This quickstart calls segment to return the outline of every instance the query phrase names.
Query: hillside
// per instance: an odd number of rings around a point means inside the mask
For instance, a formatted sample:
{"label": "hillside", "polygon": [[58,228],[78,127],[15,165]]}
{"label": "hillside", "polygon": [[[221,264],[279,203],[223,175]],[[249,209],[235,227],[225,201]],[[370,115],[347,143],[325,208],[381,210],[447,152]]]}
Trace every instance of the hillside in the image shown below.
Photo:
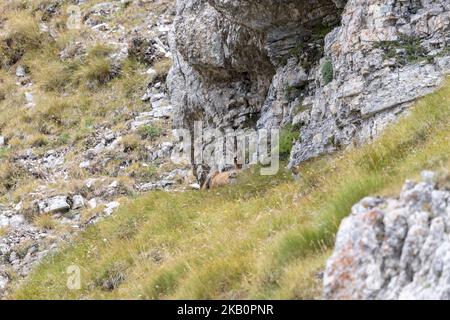
{"label": "hillside", "polygon": [[[361,149],[356,149],[311,161],[301,166],[302,182],[295,182],[284,172],[275,177],[262,178],[256,170],[244,173],[237,186],[212,191],[175,193],[153,193],[133,200],[118,211],[113,217],[90,228],[57,254],[48,258],[11,297],[15,298],[51,298],[162,299],[174,298],[195,299],[242,299],[250,298],[279,299],[310,299],[321,298],[322,286],[321,274],[334,243],[334,236],[341,219],[347,216],[356,202],[368,195],[396,195],[406,179],[419,179],[421,169],[437,170],[447,182],[450,172],[450,82],[442,89],[418,102],[409,115],[390,128],[377,140]],[[82,269],[82,290],[67,291],[65,270],[74,263]]]}

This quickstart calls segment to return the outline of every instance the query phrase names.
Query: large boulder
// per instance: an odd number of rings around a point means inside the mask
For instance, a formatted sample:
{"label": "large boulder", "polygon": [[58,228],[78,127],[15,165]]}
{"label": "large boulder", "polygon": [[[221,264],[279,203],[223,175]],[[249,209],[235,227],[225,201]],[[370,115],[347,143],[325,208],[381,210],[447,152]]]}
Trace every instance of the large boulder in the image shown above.
{"label": "large boulder", "polygon": [[324,276],[324,298],[329,299],[450,299],[450,190],[434,182],[434,174],[430,172],[423,172],[424,183],[407,182],[404,186],[399,198],[366,198],[353,207],[351,215],[342,222],[337,237],[334,253],[328,261]]}

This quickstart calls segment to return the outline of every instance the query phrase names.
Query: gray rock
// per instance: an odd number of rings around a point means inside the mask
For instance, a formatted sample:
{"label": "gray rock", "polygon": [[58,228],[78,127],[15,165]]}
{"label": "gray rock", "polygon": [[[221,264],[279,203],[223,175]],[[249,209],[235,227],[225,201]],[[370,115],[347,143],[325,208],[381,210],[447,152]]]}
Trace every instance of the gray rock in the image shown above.
{"label": "gray rock", "polygon": [[25,95],[25,99],[28,107],[34,107],[35,105],[34,99],[34,95],[30,92],[26,92]]}
{"label": "gray rock", "polygon": [[5,274],[0,273],[0,293],[5,289],[9,281],[9,277]]}
{"label": "gray rock", "polygon": [[0,147],[4,147],[5,145],[5,138],[2,136],[0,136]]}
{"label": "gray rock", "polygon": [[72,198],[72,209],[74,210],[83,208],[85,206],[85,202],[83,196],[79,195],[74,195]]}
{"label": "gray rock", "polygon": [[120,203],[116,201],[114,201],[107,204],[106,205],[104,210],[104,214],[108,216],[112,214],[120,205]]}
{"label": "gray rock", "polygon": [[84,161],[83,161],[79,164],[79,168],[82,169],[86,169],[90,167],[90,161],[88,160]]}
{"label": "gray rock", "polygon": [[42,213],[50,213],[48,214],[63,213],[69,211],[71,207],[69,203],[68,202],[68,197],[63,195],[64,196],[58,196],[42,201],[38,203],[39,211]]}
{"label": "gray rock", "polygon": [[88,203],[87,202],[89,208],[91,209],[95,209],[97,206],[98,205],[97,202],[96,198],[93,198],[89,200]]}
{"label": "gray rock", "polygon": [[434,183],[429,183],[429,171],[425,176],[425,182],[419,183],[406,182],[399,199],[383,198],[366,198],[353,207],[351,215],[342,221],[336,240],[334,253],[327,263],[324,278],[324,297],[328,299],[450,299],[450,239],[449,235],[450,207],[450,191],[438,189]]}
{"label": "gray rock", "polygon": [[24,67],[20,65],[20,67],[19,65],[16,69],[16,76],[19,77],[25,77],[26,73],[26,71]]}

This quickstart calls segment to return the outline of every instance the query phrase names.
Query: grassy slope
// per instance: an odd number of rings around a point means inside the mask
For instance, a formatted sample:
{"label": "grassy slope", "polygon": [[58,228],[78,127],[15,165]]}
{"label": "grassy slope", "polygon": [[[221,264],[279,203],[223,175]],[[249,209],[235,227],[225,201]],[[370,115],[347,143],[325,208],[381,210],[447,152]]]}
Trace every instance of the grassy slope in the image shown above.
{"label": "grassy slope", "polygon": [[[146,148],[152,141],[140,133],[123,135],[128,129],[125,122],[134,118],[137,113],[149,110],[149,105],[140,100],[150,79],[145,72],[149,67],[130,57],[123,61],[119,73],[112,78],[113,63],[108,55],[115,50],[101,41],[101,37],[85,25],[79,30],[66,29],[67,9],[74,1],[62,0],[57,14],[44,19],[46,6],[53,1],[47,0],[12,0],[0,2],[0,135],[5,137],[8,146],[0,147],[0,203],[21,202],[32,220],[34,198],[29,194],[39,186],[48,184],[47,180],[32,174],[18,165],[14,158],[24,150],[32,148],[35,155],[40,156],[49,150],[69,149],[65,157],[65,165],[70,181],[56,181],[55,185],[49,187],[69,193],[79,193],[84,180],[94,174],[98,177],[116,177],[126,193],[130,193],[135,182],[141,180],[146,181],[154,174],[146,167],[141,167],[140,163],[146,161],[147,153]],[[123,138],[122,143],[124,149],[129,145],[133,146],[127,155],[116,153],[111,156],[105,155],[105,164],[93,169],[95,173],[79,168],[80,154],[90,148],[95,141],[93,137],[101,132],[101,128],[109,128]],[[142,24],[149,11],[157,15],[169,7],[172,0],[165,0],[157,3],[131,4],[110,17],[112,25],[122,23],[129,30]],[[26,67],[27,75],[21,81],[28,79],[32,86],[18,86],[15,71],[18,66]],[[170,66],[170,60],[162,59],[152,66],[162,78]],[[36,106],[32,108],[25,106],[25,91],[33,94]],[[40,30],[39,25],[43,21],[54,32],[54,39]],[[102,0],[90,0],[80,7],[83,12]],[[162,121],[156,121],[149,129],[159,129],[168,126]],[[131,164],[125,171],[120,168],[125,156]],[[86,45],[85,54],[76,53],[85,51],[79,48],[78,43]],[[67,52],[65,60],[60,58],[60,52]],[[86,211],[87,218],[92,213]],[[9,41],[14,45],[8,46]]]}
{"label": "grassy slope", "polygon": [[[45,261],[24,284],[13,293],[11,298],[158,298],[288,298],[295,299],[320,297],[321,283],[317,276],[330,253],[338,224],[349,212],[352,205],[366,195],[397,193],[405,179],[417,177],[422,169],[448,170],[450,153],[450,81],[440,91],[419,101],[411,114],[389,129],[377,141],[358,150],[350,150],[334,156],[313,160],[301,168],[304,179],[301,183],[291,181],[285,172],[275,178],[265,178],[247,171],[238,186],[209,192],[153,193],[131,201],[115,215],[84,232],[76,241]],[[66,288],[66,268],[74,263],[82,268],[82,290],[72,292]]]}

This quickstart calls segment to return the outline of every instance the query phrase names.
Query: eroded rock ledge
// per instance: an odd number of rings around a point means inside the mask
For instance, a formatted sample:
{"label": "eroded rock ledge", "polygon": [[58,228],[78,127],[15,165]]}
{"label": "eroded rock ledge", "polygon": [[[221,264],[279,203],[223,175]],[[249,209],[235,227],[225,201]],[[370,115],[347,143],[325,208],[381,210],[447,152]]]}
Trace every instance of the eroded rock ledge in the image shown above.
{"label": "eroded rock ledge", "polygon": [[329,0],[304,1],[246,0],[184,0],[177,3],[177,15],[171,37],[171,45],[174,56],[174,66],[168,80],[175,112],[174,123],[176,127],[192,128],[194,121],[201,120],[209,126],[217,128],[271,128],[292,124],[300,133],[300,139],[296,142],[291,155],[291,166],[318,155],[330,152],[353,143],[358,144],[372,139],[410,105],[412,100],[434,91],[450,68],[450,4],[445,0],[430,1],[370,0],[333,1]]}

